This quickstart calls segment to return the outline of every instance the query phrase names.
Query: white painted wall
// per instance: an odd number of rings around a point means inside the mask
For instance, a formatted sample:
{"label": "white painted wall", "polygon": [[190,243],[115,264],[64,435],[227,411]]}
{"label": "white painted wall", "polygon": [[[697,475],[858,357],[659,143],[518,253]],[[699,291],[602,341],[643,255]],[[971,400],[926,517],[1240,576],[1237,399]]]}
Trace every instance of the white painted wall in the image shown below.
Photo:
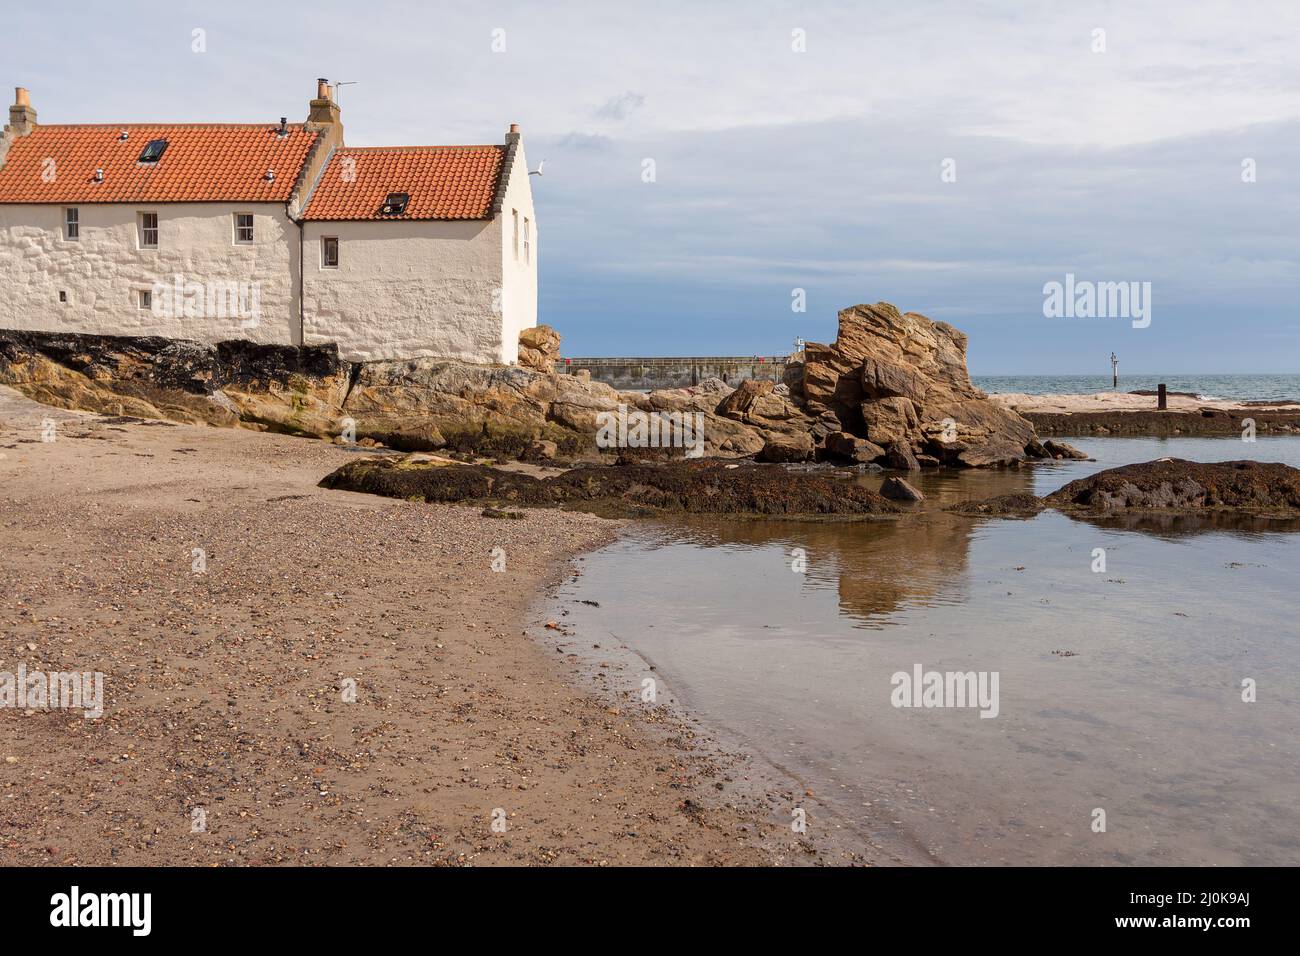
{"label": "white painted wall", "polygon": [[[156,335],[210,342],[245,338],[261,343],[297,344],[298,229],[280,204],[195,203],[115,204],[80,204],[80,240],[63,239],[63,206],[48,204],[0,204],[0,328],[114,335]],[[256,283],[260,315],[255,323],[236,314],[207,314],[207,304],[169,316],[139,308],[138,292],[160,283],[172,287],[178,274],[209,289],[225,283]],[[136,218],[140,212],[156,212],[159,226],[159,249],[139,249]],[[238,212],[254,214],[254,244],[235,244],[234,213]],[[59,303],[59,290],[67,292],[67,303]]]}
{"label": "white painted wall", "polygon": [[[337,342],[341,358],[352,361],[418,357],[440,357],[480,363],[498,362],[502,351],[502,324],[493,308],[494,296],[501,285],[500,221],[401,221],[310,221],[305,224],[304,273],[305,334],[307,345]],[[339,264],[337,269],[322,267],[322,237],[339,238]]]}
{"label": "white painted wall", "polygon": [[[522,145],[517,151],[502,214],[492,221],[415,221],[307,222],[304,229],[302,289],[305,343],[299,341],[299,230],[280,204],[187,203],[159,204],[81,204],[79,241],[63,239],[63,206],[48,204],[0,204],[0,329],[185,338],[209,343],[242,338],[266,344],[337,344],[342,358],[353,362],[430,356],[479,363],[516,363],[519,331],[536,324],[538,233]],[[255,324],[238,314],[210,315],[205,305],[168,315],[139,307],[139,292],[161,283],[171,289],[178,274],[188,283],[256,283],[260,313]],[[139,248],[138,213],[158,213],[159,249]],[[253,213],[256,239],[252,246],[235,243],[234,213]],[[321,267],[321,237],[338,236],[341,256],[337,270]],[[532,256],[525,262],[522,246],[522,219],[530,222]],[[521,218],[521,246],[515,251],[512,210]],[[59,303],[59,290],[67,292],[67,303]]]}
{"label": "white painted wall", "polygon": [[[500,361],[511,364],[517,362],[519,332],[537,324],[537,292],[538,232],[531,191],[531,180],[521,141],[515,153],[515,164],[509,179],[500,220],[502,225],[502,313],[503,337]],[[523,247],[523,222],[526,217],[529,225],[530,253],[525,257]],[[517,214],[521,226],[518,246],[514,239],[514,219]]]}

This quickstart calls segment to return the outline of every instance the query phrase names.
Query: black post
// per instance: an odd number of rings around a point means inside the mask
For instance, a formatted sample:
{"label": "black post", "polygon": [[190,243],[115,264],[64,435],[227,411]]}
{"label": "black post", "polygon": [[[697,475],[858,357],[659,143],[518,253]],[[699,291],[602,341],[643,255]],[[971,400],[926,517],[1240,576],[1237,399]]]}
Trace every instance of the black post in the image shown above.
{"label": "black post", "polygon": [[1167,410],[1167,392],[1165,383],[1160,383],[1158,386],[1158,410]]}

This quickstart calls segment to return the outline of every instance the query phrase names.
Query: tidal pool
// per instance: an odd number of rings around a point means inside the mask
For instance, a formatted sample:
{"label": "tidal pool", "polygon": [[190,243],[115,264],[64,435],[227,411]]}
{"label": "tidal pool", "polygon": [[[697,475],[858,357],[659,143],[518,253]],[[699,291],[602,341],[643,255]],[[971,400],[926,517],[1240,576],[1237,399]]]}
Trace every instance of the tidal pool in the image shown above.
{"label": "tidal pool", "polygon": [[[1075,440],[1098,461],[1047,464],[1019,470],[924,473],[913,479],[929,499],[904,521],[843,524],[695,519],[645,525],[588,559],[582,575],[557,594],[580,636],[619,641],[646,660],[691,714],[794,776],[817,795],[808,826],[835,826],[901,862],[965,864],[1300,864],[1300,625],[1300,531],[1267,522],[1208,527],[1179,522],[1153,531],[1091,523],[1048,512],[1027,520],[961,517],[938,510],[947,502],[1027,491],[1043,494],[1106,467],[1170,456],[1209,461],[1249,458],[1300,465],[1300,439],[1102,439]],[[895,707],[893,675],[916,669],[998,676],[997,717],[981,717],[979,707]]]}

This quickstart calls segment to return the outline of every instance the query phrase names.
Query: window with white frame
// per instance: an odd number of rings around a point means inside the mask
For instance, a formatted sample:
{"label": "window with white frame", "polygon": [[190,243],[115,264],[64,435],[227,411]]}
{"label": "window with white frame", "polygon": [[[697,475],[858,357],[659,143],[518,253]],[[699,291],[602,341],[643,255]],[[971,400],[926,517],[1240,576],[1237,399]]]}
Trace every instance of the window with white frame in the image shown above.
{"label": "window with white frame", "polygon": [[234,213],[235,239],[236,244],[252,244],[254,240],[254,218],[252,214]]}
{"label": "window with white frame", "polygon": [[79,238],[79,209],[72,207],[64,209],[64,239],[70,241],[77,241]]}
{"label": "window with white frame", "polygon": [[321,268],[338,268],[339,264],[339,241],[337,237],[322,237],[321,242]]}
{"label": "window with white frame", "polygon": [[139,244],[141,248],[157,248],[159,241],[158,218],[157,213],[145,212],[139,214]]}
{"label": "window with white frame", "polygon": [[520,256],[520,229],[519,214],[516,209],[512,209],[513,229],[513,238],[512,243],[514,259],[518,260]]}
{"label": "window with white frame", "polygon": [[530,224],[528,217],[523,217],[523,259],[526,264],[531,262]]}

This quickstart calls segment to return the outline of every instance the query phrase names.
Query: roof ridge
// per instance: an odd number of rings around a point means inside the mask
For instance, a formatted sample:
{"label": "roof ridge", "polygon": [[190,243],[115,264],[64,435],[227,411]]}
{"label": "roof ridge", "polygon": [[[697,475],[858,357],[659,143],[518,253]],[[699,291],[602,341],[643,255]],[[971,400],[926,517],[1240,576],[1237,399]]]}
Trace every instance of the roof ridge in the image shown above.
{"label": "roof ridge", "polygon": [[433,145],[398,146],[350,146],[340,147],[339,152],[374,151],[403,151],[426,150],[461,149],[505,149],[501,144],[435,144]]}
{"label": "roof ridge", "polygon": [[[78,129],[97,128],[118,129],[136,127],[184,127],[207,128],[238,128],[257,129],[264,128],[279,129],[279,122],[272,120],[265,123],[257,122],[213,122],[209,123],[187,122],[136,122],[114,123],[107,122],[99,123],[64,123],[60,124],[40,123],[33,127],[33,131],[48,129]],[[286,127],[304,129],[305,123],[286,123]]]}

